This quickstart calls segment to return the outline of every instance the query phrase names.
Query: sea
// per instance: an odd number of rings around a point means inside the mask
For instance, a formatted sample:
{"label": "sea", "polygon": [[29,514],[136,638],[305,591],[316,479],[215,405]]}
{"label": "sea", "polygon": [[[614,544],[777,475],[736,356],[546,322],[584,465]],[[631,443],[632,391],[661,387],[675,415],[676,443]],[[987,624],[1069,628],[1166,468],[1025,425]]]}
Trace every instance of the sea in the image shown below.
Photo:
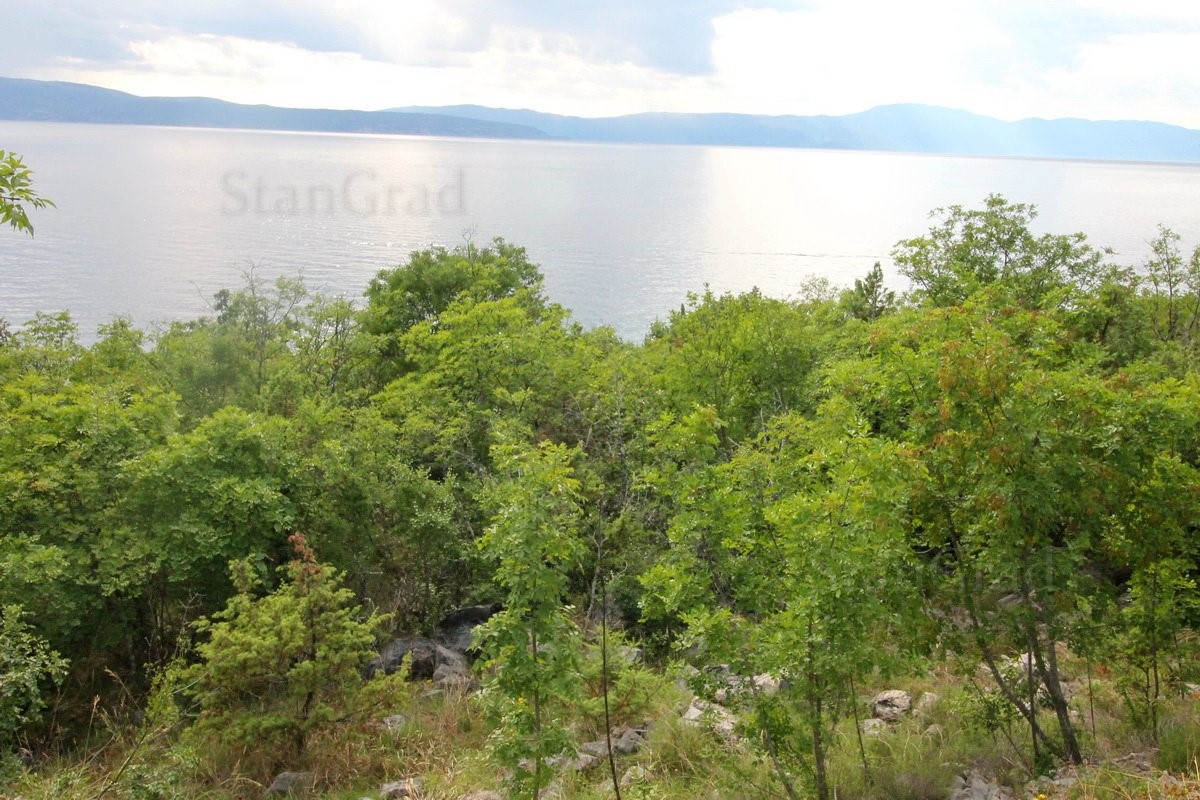
{"label": "sea", "polygon": [[817,278],[846,287],[880,261],[892,288],[907,288],[890,257],[898,241],[926,233],[934,210],[956,204],[977,208],[990,193],[1037,206],[1037,233],[1082,233],[1120,264],[1143,265],[1160,224],[1178,232],[1187,251],[1200,240],[1200,165],[946,156],[887,152],[529,141],[0,121],[0,149],[19,153],[33,172],[35,189],[57,207],[31,211],[35,236],[0,229],[0,316],[16,327],[40,312],[70,311],[85,342],[95,340],[97,327],[124,315],[146,330],[210,313],[213,293],[243,285],[247,275],[301,277],[310,290],[359,300],[373,275],[406,262],[409,252],[432,246],[487,245],[495,236],[524,247],[545,275],[546,292],[586,326],[608,326],[635,342],[695,293],[759,290],[777,298],[798,297]]}

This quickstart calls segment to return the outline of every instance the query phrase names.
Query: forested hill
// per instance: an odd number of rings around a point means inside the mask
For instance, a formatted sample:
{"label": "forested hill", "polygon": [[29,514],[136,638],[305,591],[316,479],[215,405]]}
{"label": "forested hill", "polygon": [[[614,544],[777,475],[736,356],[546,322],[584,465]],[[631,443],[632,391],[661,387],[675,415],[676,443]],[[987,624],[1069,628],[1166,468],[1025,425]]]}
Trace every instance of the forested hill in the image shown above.
{"label": "forested hill", "polygon": [[887,105],[845,116],[775,116],[732,114],[638,114],[605,118],[586,118],[477,106],[412,106],[398,109],[533,126],[555,137],[594,141],[822,148],[995,156],[1200,162],[1200,131],[1153,122],[1068,119],[1027,119],[1009,122],[953,109],[911,104]]}
{"label": "forested hill", "polygon": [[0,119],[239,128],[258,129],[564,140],[607,142],[790,147],[956,154],[1005,157],[1039,157],[1200,163],[1200,131],[1155,122],[1066,119],[1030,119],[1008,122],[952,109],[918,105],[890,105],[842,116],[774,116],[716,113],[705,114],[647,113],[605,118],[588,118],[470,105],[401,107],[383,111],[300,109],[243,105],[207,98],[142,97],[81,84],[0,78]]}
{"label": "forested hill", "polygon": [[76,83],[38,81],[0,77],[0,119],[14,120],[256,129],[270,130],[537,139],[547,137],[542,132],[525,125],[486,121],[433,113],[283,108],[264,105],[245,105],[208,98],[162,97],[141,97],[117,91]]}
{"label": "forested hill", "polygon": [[[979,208],[945,208],[893,254],[913,293],[888,292],[878,263],[850,288],[810,285],[796,298],[699,293],[636,344],[577,324],[545,294],[540,269],[505,241],[421,251],[371,280],[362,303],[309,293],[298,280],[257,275],[213,297],[212,314],[149,334],[114,319],[87,348],[65,312],[0,327],[0,794],[32,800],[234,800],[262,796],[272,779],[311,784],[313,797],[536,798],[654,797],[663,800],[1067,798],[1179,798],[1200,796],[1200,603],[1200,251],[1162,228],[1140,264],[1117,264],[1078,234],[1033,234],[1034,208],[990,195]],[[1116,789],[1088,790],[1084,765],[1109,760]]]}

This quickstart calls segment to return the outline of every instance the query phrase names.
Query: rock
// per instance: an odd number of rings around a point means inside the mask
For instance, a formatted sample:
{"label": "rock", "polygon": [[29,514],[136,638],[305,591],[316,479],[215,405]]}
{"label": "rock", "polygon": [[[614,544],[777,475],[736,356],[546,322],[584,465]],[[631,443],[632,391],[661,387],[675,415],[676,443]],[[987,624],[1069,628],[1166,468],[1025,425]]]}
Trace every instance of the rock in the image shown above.
{"label": "rock", "polygon": [[772,696],[778,693],[781,685],[779,680],[773,676],[765,673],[754,676],[752,680],[753,685],[756,690],[768,696]]}
{"label": "rock", "polygon": [[293,771],[286,771],[278,774],[265,792],[265,796],[300,796],[312,788],[313,776],[312,772]]}
{"label": "rock", "polygon": [[438,664],[432,676],[433,682],[436,687],[452,692],[465,693],[475,688],[475,682],[470,673],[465,661],[459,662],[444,661]]}
{"label": "rock", "polygon": [[392,800],[403,798],[417,798],[422,797],[423,785],[419,778],[407,778],[399,781],[391,782],[383,784],[380,788],[380,794],[385,798]]}
{"label": "rock", "polygon": [[390,715],[381,719],[381,724],[384,729],[393,732],[402,728],[407,722],[406,716],[401,715]]}
{"label": "rock", "polygon": [[[627,755],[635,753],[645,745],[644,729],[620,727],[612,731],[610,736],[612,743],[613,752],[620,755]],[[582,753],[599,758],[606,758],[608,754],[608,743],[605,739],[583,743],[579,748]]]}
{"label": "rock", "polygon": [[1012,800],[1012,794],[1009,789],[986,779],[976,771],[972,770],[962,776],[956,776],[952,785],[948,800]]}
{"label": "rock", "polygon": [[592,767],[601,761],[598,757],[585,753],[577,753],[572,757],[568,756],[562,757],[560,761],[553,765],[561,769],[571,771],[582,772]]}
{"label": "rock", "polygon": [[706,724],[713,730],[727,739],[734,739],[737,719],[729,710],[717,704],[695,698],[681,717],[683,721],[690,724]]}
{"label": "rock", "polygon": [[943,730],[941,726],[937,724],[931,724],[923,731],[923,735],[931,737],[941,738],[943,735]]}
{"label": "rock", "polygon": [[859,726],[860,730],[864,736],[878,736],[887,731],[888,727],[887,723],[881,719],[871,718],[860,721]]}
{"label": "rock", "polygon": [[438,623],[435,634],[437,642],[449,649],[465,654],[474,651],[474,630],[503,608],[498,604],[481,604],[462,608],[451,612]]}
{"label": "rock", "polygon": [[595,740],[597,741],[586,742],[580,746],[580,751],[586,754],[599,758],[607,757],[608,751],[607,743],[603,740]]}
{"label": "rock", "polygon": [[900,690],[886,690],[876,695],[871,702],[872,717],[889,722],[897,722],[911,707],[912,701],[911,697],[907,692]]}
{"label": "rock", "polygon": [[460,796],[459,800],[505,800],[498,792],[489,790],[479,790]]}
{"label": "rock", "polygon": [[918,715],[922,717],[928,717],[931,713],[933,709],[939,702],[941,698],[937,693],[931,692],[923,692],[919,697],[912,710]]}
{"label": "rock", "polygon": [[645,657],[644,649],[627,645],[622,645],[616,649],[614,655],[622,662],[627,665],[636,665],[642,663]]}
{"label": "rock", "polygon": [[648,779],[649,775],[646,769],[639,765],[634,765],[624,772],[619,780],[619,785],[625,789],[633,785],[644,782]]}
{"label": "rock", "polygon": [[445,666],[449,669],[459,669],[465,674],[467,670],[467,660],[464,654],[445,647],[430,639],[422,637],[402,637],[394,640],[384,648],[379,657],[368,664],[367,671],[368,677],[380,671],[390,675],[398,670],[407,656],[409,664],[409,676],[413,679],[432,679],[439,666]]}
{"label": "rock", "polygon": [[615,740],[613,744],[613,748],[617,754],[627,755],[635,753],[645,745],[646,741],[644,737],[644,732],[631,728],[625,728]]}

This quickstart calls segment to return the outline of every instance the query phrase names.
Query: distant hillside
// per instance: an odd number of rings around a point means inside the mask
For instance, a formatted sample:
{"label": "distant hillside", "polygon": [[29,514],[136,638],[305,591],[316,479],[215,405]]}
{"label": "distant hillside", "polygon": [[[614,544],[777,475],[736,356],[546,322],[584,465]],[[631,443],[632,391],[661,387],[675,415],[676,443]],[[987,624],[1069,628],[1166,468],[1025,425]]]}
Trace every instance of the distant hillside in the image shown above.
{"label": "distant hillside", "polygon": [[413,106],[395,110],[436,114],[535,127],[554,137],[592,141],[826,148],[1002,156],[1200,162],[1200,131],[1155,122],[1027,119],[1011,123],[958,110],[919,105],[888,105],[845,116],[772,116],[729,114],[641,114],[603,118],[570,117],[531,111],[463,105],[438,107]]}
{"label": "distant hillside", "polygon": [[284,108],[261,105],[244,105],[207,98],[179,98],[141,97],[117,91],[81,84],[6,78],[0,77],[0,119],[11,120],[235,128],[282,130],[509,138],[546,138],[544,133],[526,126],[429,113]]}
{"label": "distant hillside", "polygon": [[243,105],[207,98],[142,97],[82,84],[0,78],[0,119],[366,133],[646,143],[794,147],[1004,156],[1184,162],[1200,162],[1200,131],[1155,122],[1026,119],[1011,123],[958,110],[919,105],[888,105],[845,116],[766,116],[762,115],[649,113],[603,118],[588,118],[470,105],[405,107],[379,111],[304,109]]}

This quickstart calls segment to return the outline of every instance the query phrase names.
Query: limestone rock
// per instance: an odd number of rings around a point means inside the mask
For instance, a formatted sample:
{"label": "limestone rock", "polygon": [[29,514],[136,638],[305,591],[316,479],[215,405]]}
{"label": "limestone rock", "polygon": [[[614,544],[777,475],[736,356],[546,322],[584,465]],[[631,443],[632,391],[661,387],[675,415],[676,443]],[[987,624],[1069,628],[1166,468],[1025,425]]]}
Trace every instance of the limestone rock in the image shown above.
{"label": "limestone rock", "polygon": [[756,690],[768,696],[772,696],[778,693],[781,685],[779,679],[771,675],[763,673],[753,677],[752,682]]}
{"label": "limestone rock", "polygon": [[286,771],[277,775],[264,794],[269,797],[276,796],[299,796],[305,794],[312,786],[314,775],[310,772],[294,771]]}
{"label": "limestone rock", "polygon": [[639,765],[634,765],[626,770],[619,780],[620,787],[627,788],[636,784],[645,782],[648,778],[649,774],[645,768]]}
{"label": "limestone rock", "polygon": [[719,734],[728,739],[734,738],[737,721],[736,716],[723,706],[696,698],[691,703],[682,716],[682,720],[687,723],[697,725],[706,724]]}
{"label": "limestone rock", "polygon": [[860,730],[864,736],[878,736],[886,732],[888,728],[887,723],[881,719],[870,718],[860,721],[859,726]]}
{"label": "limestone rock", "polygon": [[897,722],[911,708],[912,698],[907,692],[900,690],[886,690],[876,695],[871,701],[871,711],[874,718],[883,720],[887,722]]}
{"label": "limestone rock", "polygon": [[423,787],[422,782],[417,778],[408,778],[383,784],[380,789],[381,795],[389,800],[395,800],[403,798],[418,798],[422,797]]}
{"label": "limestone rock", "polygon": [[928,717],[936,705],[940,702],[941,698],[937,693],[931,692],[923,692],[917,700],[913,708],[914,712],[921,717]]}
{"label": "limestone rock", "polygon": [[[616,753],[624,755],[632,754],[640,750],[646,743],[644,736],[645,731],[632,728],[626,728],[620,731],[620,735],[616,737],[613,743],[613,748]],[[616,734],[617,730],[612,733]]]}
{"label": "limestone rock", "polygon": [[391,674],[398,670],[407,657],[409,665],[409,676],[413,679],[432,679],[440,666],[448,670],[467,672],[467,660],[464,654],[445,647],[430,639],[423,637],[403,637],[394,640],[385,647],[378,657],[368,664],[367,671],[369,676],[381,671],[386,674]]}
{"label": "limestone rock", "polygon": [[503,608],[498,604],[484,604],[465,607],[454,611],[445,616],[438,624],[435,634],[436,641],[447,648],[464,654],[472,651],[474,647],[474,630]]}
{"label": "limestone rock", "polygon": [[977,772],[973,770],[962,776],[956,776],[948,800],[1012,800],[1012,792],[1007,788],[985,778]]}

